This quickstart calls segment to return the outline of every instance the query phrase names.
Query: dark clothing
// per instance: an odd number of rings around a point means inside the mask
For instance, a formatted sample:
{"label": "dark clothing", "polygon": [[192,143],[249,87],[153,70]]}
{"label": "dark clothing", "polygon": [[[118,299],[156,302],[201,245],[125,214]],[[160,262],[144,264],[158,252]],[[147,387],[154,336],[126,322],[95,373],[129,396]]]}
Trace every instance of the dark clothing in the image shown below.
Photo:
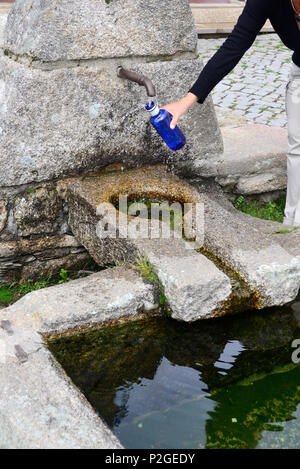
{"label": "dark clothing", "polygon": [[221,46],[204,67],[195,83],[189,91],[199,97],[198,103],[203,103],[209,93],[236,65],[253,43],[257,35],[265,23],[267,19],[269,19],[275,31],[286,46],[293,51],[292,61],[300,68],[300,34],[294,14],[294,11],[290,0],[247,0],[244,8],[233,30],[229,35]]}

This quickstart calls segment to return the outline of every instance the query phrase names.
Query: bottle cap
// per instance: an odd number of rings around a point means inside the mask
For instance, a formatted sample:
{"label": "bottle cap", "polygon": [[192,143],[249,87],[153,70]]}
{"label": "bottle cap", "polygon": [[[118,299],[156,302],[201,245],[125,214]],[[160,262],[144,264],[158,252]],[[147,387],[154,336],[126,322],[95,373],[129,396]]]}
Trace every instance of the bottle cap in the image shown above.
{"label": "bottle cap", "polygon": [[154,117],[159,114],[160,109],[159,108],[158,104],[151,101],[146,104],[145,109],[149,112],[152,117]]}

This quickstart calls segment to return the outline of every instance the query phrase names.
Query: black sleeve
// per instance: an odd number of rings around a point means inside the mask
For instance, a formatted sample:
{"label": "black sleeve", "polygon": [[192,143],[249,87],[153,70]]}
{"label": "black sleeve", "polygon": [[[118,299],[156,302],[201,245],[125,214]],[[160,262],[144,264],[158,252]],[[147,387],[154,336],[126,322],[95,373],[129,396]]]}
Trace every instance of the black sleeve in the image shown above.
{"label": "black sleeve", "polygon": [[199,103],[203,103],[209,93],[236,65],[253,43],[257,35],[265,23],[269,15],[270,0],[247,0],[243,10],[235,26],[224,42],[203,68],[197,80],[189,91],[197,96]]}

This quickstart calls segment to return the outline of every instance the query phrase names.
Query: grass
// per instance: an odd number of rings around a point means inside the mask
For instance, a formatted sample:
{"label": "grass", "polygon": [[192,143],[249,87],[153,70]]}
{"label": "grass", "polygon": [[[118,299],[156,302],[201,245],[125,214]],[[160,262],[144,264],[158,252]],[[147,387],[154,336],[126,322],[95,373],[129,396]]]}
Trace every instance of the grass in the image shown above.
{"label": "grass", "polygon": [[273,201],[265,202],[257,200],[251,199],[247,199],[241,195],[233,202],[234,207],[237,209],[254,217],[263,219],[267,220],[276,221],[281,223],[283,222],[285,203],[285,197],[280,197]]}
{"label": "grass", "polygon": [[21,297],[33,291],[48,287],[52,285],[55,285],[67,282],[72,279],[71,278],[68,273],[69,272],[62,268],[58,276],[53,277],[50,275],[47,277],[42,277],[36,281],[29,279],[23,281],[19,283],[18,282],[14,282],[9,285],[0,285],[0,306],[7,306],[18,300]]}

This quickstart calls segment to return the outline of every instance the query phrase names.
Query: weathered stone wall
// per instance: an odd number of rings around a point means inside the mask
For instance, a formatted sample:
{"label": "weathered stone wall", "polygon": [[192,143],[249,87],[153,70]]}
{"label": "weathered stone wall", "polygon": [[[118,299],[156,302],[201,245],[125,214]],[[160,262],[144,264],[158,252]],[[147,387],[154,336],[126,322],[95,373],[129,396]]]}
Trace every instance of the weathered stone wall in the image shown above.
{"label": "weathered stone wall", "polygon": [[16,0],[9,14],[3,37],[0,35],[0,151],[0,279],[13,280],[50,271],[79,262],[88,256],[71,235],[67,223],[67,206],[61,188],[69,178],[118,163],[127,167],[141,166],[145,164],[166,163],[181,175],[213,176],[223,148],[222,140],[211,97],[202,105],[196,105],[187,112],[180,125],[187,138],[187,145],[179,152],[171,152],[149,124],[149,116],[143,108],[148,98],[144,88],[117,77],[117,67],[121,66],[148,75],[156,87],[160,106],[184,96],[204,66],[201,60],[196,58],[197,36],[188,0],[81,0]]}
{"label": "weathered stone wall", "polygon": [[79,269],[89,264],[91,260],[89,255],[72,234],[67,223],[68,209],[66,198],[66,191],[69,184],[73,179],[67,179],[41,184],[33,184],[26,186],[17,186],[10,188],[1,188],[0,193],[0,283],[9,283],[29,278],[35,279],[39,277],[58,274],[62,268],[69,269]]}
{"label": "weathered stone wall", "polygon": [[[0,61],[0,104],[0,113],[2,132],[0,136],[0,158],[5,172],[0,172],[0,186],[22,184],[47,180],[94,169],[101,169],[112,163],[123,163],[133,167],[163,162],[184,174],[200,174],[205,176],[215,173],[216,163],[220,158],[220,132],[210,98],[203,106],[197,104],[189,110],[181,121],[180,126],[187,137],[187,145],[179,152],[171,152],[151,126],[147,112],[142,109],[147,100],[145,89],[136,84],[116,77],[116,67],[111,65],[61,68],[49,71],[41,70],[18,63],[12,58],[4,56]],[[181,97],[187,92],[188,84],[197,78],[199,66],[198,60],[173,61],[132,64],[130,69],[151,77],[156,86],[160,103],[164,104]]]}
{"label": "weathered stone wall", "polygon": [[5,39],[5,47],[16,54],[25,54],[43,61],[50,61],[121,57],[158,57],[162,55],[172,55],[177,52],[192,51],[196,48],[196,39],[193,19],[188,0],[120,0],[112,0],[108,2],[104,0],[59,0],[16,0],[8,20]]}
{"label": "weathered stone wall", "polygon": [[185,95],[196,79],[203,65],[201,60],[196,58],[197,34],[188,0],[112,0],[108,3],[103,0],[63,0],[59,2],[52,0],[16,0],[8,17],[3,42],[3,55],[0,61],[0,117],[1,121],[0,150],[1,163],[5,169],[5,174],[0,175],[0,186],[22,184],[48,180],[92,169],[100,169],[114,162],[121,162],[134,166],[150,163],[167,163],[182,173],[197,172],[207,176],[223,149],[222,140],[211,98],[202,105],[193,106],[180,122],[188,142],[183,150],[177,153],[170,151],[149,123],[149,116],[143,108],[147,100],[145,89],[137,85],[117,77],[117,66],[122,66],[149,76],[156,87],[160,106]]}

